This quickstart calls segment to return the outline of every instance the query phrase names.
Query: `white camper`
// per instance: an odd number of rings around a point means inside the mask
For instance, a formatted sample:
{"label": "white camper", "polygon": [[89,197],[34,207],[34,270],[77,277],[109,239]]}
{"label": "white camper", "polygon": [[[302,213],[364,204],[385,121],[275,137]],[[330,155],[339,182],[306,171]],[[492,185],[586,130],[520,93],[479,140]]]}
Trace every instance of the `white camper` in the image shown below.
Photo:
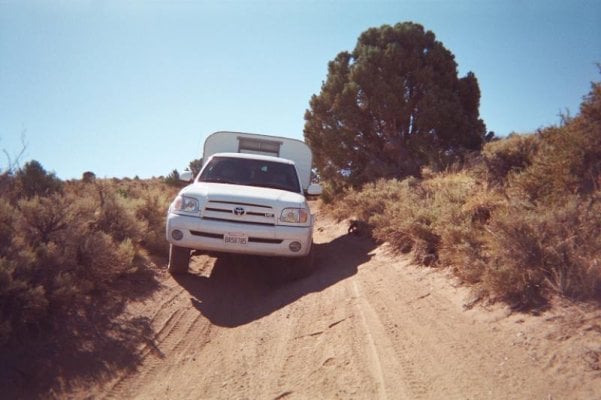
{"label": "white camper", "polygon": [[[256,134],[229,132],[217,132],[206,138],[203,154],[203,167],[193,183],[182,189],[169,208],[166,227],[167,239],[170,243],[169,271],[174,274],[187,272],[191,250],[214,252],[286,257],[288,261],[281,266],[291,270],[293,276],[304,276],[311,271],[313,264],[313,244],[312,239],[314,220],[304,194],[317,195],[322,191],[319,185],[311,184],[311,167],[312,155],[308,146],[299,140]],[[181,174],[184,180],[190,179],[189,174]]]}

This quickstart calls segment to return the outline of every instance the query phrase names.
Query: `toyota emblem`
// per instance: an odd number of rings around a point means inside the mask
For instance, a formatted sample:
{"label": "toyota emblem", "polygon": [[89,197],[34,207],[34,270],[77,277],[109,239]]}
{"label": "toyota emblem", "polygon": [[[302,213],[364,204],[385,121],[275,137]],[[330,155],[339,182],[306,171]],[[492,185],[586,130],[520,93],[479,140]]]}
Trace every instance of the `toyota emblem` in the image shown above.
{"label": "toyota emblem", "polygon": [[237,216],[243,216],[245,213],[245,209],[241,207],[236,207],[233,211],[233,213]]}

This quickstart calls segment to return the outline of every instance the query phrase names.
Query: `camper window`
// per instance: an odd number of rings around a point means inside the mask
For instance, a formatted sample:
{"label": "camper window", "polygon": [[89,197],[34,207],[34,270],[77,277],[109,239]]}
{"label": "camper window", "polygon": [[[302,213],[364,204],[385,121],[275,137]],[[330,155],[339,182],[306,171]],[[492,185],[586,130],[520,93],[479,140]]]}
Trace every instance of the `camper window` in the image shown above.
{"label": "camper window", "polygon": [[264,140],[239,137],[238,139],[239,143],[238,152],[243,153],[258,154],[269,155],[279,157],[280,149],[282,142],[269,140]]}

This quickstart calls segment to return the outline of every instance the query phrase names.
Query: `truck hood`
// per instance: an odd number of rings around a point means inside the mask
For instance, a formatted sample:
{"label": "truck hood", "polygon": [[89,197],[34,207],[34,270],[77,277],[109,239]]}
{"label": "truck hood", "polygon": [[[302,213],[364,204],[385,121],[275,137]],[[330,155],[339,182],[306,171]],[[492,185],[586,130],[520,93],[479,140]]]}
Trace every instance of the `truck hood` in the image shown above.
{"label": "truck hood", "polygon": [[272,207],[275,209],[282,209],[288,207],[301,207],[305,202],[305,198],[300,194],[282,190],[262,187],[227,184],[218,183],[196,182],[181,190],[181,194],[198,198],[202,205],[209,201],[219,201],[243,203],[259,204]]}

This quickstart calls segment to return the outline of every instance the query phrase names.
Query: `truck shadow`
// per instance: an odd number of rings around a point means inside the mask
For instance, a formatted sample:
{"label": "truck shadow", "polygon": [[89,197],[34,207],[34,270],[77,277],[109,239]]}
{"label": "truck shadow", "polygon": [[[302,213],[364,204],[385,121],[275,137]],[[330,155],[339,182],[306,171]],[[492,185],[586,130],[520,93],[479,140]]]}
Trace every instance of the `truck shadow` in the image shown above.
{"label": "truck shadow", "polygon": [[281,273],[281,263],[285,263],[286,259],[239,256],[225,256],[216,258],[209,276],[203,276],[193,272],[175,277],[176,281],[191,295],[192,305],[216,326],[234,327],[246,324],[270,314],[310,293],[321,291],[357,273],[359,266],[370,260],[370,252],[377,246],[369,239],[346,234],[328,243],[316,244],[316,270],[308,277],[294,281],[287,280]]}

